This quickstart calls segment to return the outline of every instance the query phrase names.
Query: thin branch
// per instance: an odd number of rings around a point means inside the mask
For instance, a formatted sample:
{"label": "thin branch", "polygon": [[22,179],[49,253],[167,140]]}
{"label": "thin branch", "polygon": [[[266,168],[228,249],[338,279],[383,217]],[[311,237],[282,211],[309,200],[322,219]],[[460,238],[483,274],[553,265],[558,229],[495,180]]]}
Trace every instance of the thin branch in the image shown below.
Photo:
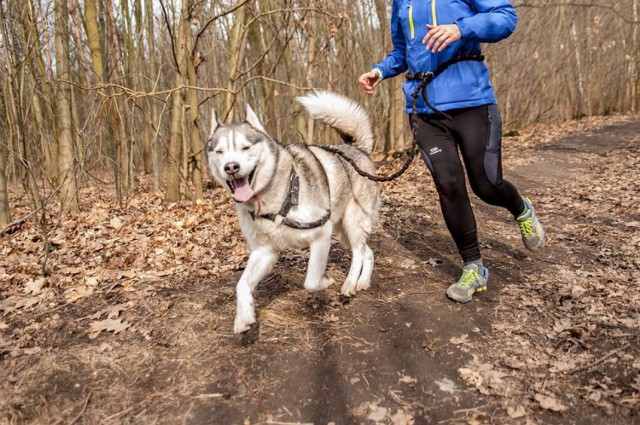
{"label": "thin branch", "polygon": [[[58,80],[56,81],[72,85],[86,91],[98,91],[100,95],[108,98],[121,95],[122,94],[127,94],[130,98],[149,97],[153,97],[161,101],[165,101],[164,99],[158,98],[158,96],[172,93],[186,89],[196,90],[206,92],[229,92],[235,95],[237,92],[222,88],[201,87],[189,85],[181,85],[171,89],[150,92],[138,91],[128,88],[128,87],[113,83],[100,83],[87,87],[72,81],[64,80]],[[100,92],[107,88],[115,88],[121,90],[122,93],[107,94]]]}
{"label": "thin branch", "polygon": [[171,27],[166,10],[164,4],[165,3],[161,0],[160,1],[160,3],[167,28],[167,29],[169,33],[171,44],[171,50],[175,65],[178,72],[179,74],[180,72],[180,66],[179,66],[176,54],[175,47],[175,43],[174,38]]}
{"label": "thin branch", "polygon": [[50,201],[53,197],[55,195],[61,190],[59,185],[47,198],[40,207],[35,209],[28,214],[22,218],[11,223],[4,227],[0,232],[0,236],[1,236],[9,232],[13,228],[21,225],[31,217],[36,214],[41,210],[45,209]]}
{"label": "thin branch", "polygon": [[229,14],[234,12],[242,7],[252,0],[245,0],[234,7],[213,17],[207,21],[197,33],[194,41],[194,45],[190,56],[192,57],[197,48],[198,44],[200,38],[211,24],[217,20]]}
{"label": "thin branch", "polygon": [[595,361],[590,363],[585,364],[579,367],[577,367],[566,372],[566,374],[572,374],[585,371],[589,369],[602,363],[608,359],[616,355],[620,352],[625,350],[630,347],[630,343],[628,343],[618,348],[613,350],[606,355]]}
{"label": "thin branch", "polygon": [[611,11],[626,23],[631,24],[640,24],[640,21],[630,19],[616,8],[614,3],[610,4],[594,3],[566,2],[562,2],[532,3],[527,1],[516,6],[516,8],[547,8],[551,6],[564,7],[594,8],[599,8]]}

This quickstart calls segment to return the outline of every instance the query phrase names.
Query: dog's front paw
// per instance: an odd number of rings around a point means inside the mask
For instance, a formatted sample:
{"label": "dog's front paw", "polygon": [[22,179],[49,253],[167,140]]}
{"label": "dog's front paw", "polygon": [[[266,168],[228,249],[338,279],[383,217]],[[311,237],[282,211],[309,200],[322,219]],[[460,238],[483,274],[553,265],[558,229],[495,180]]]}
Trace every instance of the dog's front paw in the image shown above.
{"label": "dog's front paw", "polygon": [[239,334],[243,333],[249,330],[252,324],[256,322],[255,318],[255,314],[253,308],[249,307],[242,307],[238,306],[238,310],[235,318],[234,325],[234,333]]}
{"label": "dog's front paw", "polygon": [[332,285],[335,281],[334,279],[325,275],[321,278],[319,282],[313,284],[309,284],[309,282],[305,282],[305,289],[310,292],[318,292],[326,289]]}
{"label": "dog's front paw", "polygon": [[370,281],[368,280],[359,280],[356,285],[356,291],[365,290],[369,289],[370,287]]}
{"label": "dog's front paw", "polygon": [[357,284],[353,282],[349,279],[347,279],[344,283],[341,289],[341,294],[348,297],[355,295],[357,290],[356,285]]}

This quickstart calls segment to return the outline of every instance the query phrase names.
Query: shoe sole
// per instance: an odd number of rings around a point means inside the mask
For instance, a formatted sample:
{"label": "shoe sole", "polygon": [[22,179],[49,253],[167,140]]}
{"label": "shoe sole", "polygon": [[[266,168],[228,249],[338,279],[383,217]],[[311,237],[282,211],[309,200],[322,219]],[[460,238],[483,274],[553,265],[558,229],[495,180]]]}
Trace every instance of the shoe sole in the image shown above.
{"label": "shoe sole", "polygon": [[461,303],[467,303],[472,301],[473,299],[473,294],[481,292],[485,292],[487,289],[486,283],[485,286],[482,286],[475,289],[475,290],[468,299],[459,299],[454,296],[450,295],[448,289],[446,292],[446,296],[450,299],[456,302]]}

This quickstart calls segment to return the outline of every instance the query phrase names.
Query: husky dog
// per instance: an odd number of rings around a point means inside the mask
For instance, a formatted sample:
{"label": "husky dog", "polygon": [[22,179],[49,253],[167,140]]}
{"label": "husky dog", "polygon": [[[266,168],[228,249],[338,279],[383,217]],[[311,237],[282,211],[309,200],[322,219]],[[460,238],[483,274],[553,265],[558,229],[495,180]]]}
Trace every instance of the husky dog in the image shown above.
{"label": "husky dog", "polygon": [[[215,111],[212,111],[211,131],[206,144],[207,162],[214,178],[233,195],[241,228],[251,252],[247,265],[236,287],[237,309],[234,325],[234,333],[241,333],[249,330],[255,319],[252,293],[259,281],[267,275],[276,261],[280,250],[309,247],[310,254],[304,287],[311,292],[324,290],[334,282],[325,274],[332,234],[336,234],[338,238],[353,254],[350,270],[341,290],[342,294],[349,296],[369,287],[374,260],[373,253],[366,242],[378,220],[380,201],[379,189],[375,183],[357,174],[351,165],[339,156],[316,145],[296,144],[281,145],[269,135],[252,109],[247,105],[245,122],[228,125],[219,123]],[[342,96],[327,92],[316,92],[297,99],[315,119],[319,119],[336,130],[348,144],[331,145],[346,154],[367,172],[374,173],[375,169],[369,156],[373,148],[374,140],[368,116],[361,106]]]}

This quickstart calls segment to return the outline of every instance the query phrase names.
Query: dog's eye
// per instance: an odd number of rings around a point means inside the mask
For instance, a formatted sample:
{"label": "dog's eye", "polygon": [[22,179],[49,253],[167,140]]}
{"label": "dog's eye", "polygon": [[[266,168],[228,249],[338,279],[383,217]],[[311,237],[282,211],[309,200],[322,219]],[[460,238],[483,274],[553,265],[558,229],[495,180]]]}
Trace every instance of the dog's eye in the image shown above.
{"label": "dog's eye", "polygon": [[222,150],[218,149],[219,150],[215,150],[215,154],[221,155],[223,152]]}
{"label": "dog's eye", "polygon": [[242,148],[242,151],[248,151],[250,148],[250,146],[246,146]]}

